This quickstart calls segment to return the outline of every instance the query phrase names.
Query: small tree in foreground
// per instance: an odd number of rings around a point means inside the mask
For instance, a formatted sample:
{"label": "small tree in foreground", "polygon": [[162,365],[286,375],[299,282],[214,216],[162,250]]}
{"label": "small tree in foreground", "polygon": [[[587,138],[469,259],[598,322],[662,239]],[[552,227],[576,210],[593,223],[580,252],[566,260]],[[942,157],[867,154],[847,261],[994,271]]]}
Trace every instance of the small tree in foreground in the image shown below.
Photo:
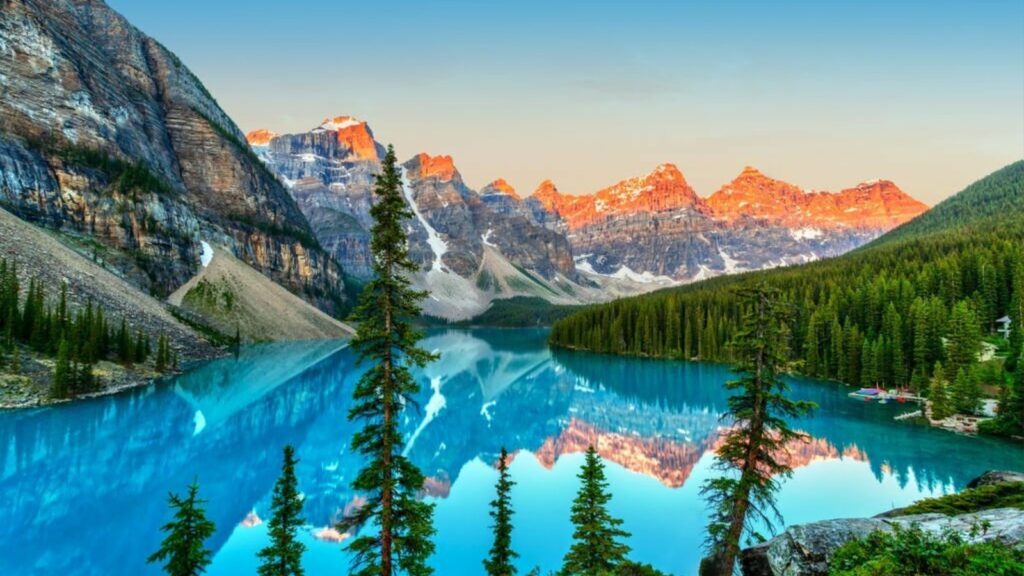
{"label": "small tree in foreground", "polygon": [[571,520],[575,528],[573,535],[574,542],[563,560],[562,576],[602,576],[615,573],[625,561],[631,548],[618,540],[631,536],[620,528],[622,521],[609,513],[607,506],[611,499],[602,462],[594,447],[590,446],[587,451],[584,464],[578,477],[582,483],[571,509]]}
{"label": "small tree in foreground", "polygon": [[204,573],[211,560],[211,552],[205,548],[205,542],[215,531],[215,524],[207,519],[203,505],[205,501],[198,498],[199,485],[195,481],[188,487],[188,495],[184,498],[172,493],[169,496],[169,505],[175,511],[173,519],[160,529],[168,534],[157,551],[148,558],[148,563],[156,563],[163,562],[163,569],[170,576],[197,576]]}
{"label": "small tree in foreground", "polygon": [[743,326],[734,339],[735,352],[740,361],[736,369],[743,377],[726,384],[727,389],[739,391],[728,399],[728,408],[721,418],[730,420],[731,428],[716,456],[716,469],[729,475],[708,480],[701,490],[712,508],[707,541],[709,556],[701,564],[701,576],[731,576],[740,549],[742,535],[755,535],[748,525],[748,517],[771,528],[773,520],[782,522],[773,499],[779,487],[778,479],[788,477],[792,470],[781,459],[789,442],[803,440],[806,436],[791,429],[786,419],[808,414],[814,407],[813,403],[792,401],[787,397],[788,385],[778,376],[785,363],[788,334],[786,324],[788,314],[776,291],[763,285],[740,293],[747,303]]}
{"label": "small tree in foreground", "polygon": [[305,523],[301,515],[303,504],[295,473],[296,460],[293,447],[288,445],[283,448],[283,462],[281,476],[275,485],[272,500],[272,516],[268,523],[268,527],[271,543],[257,554],[262,562],[258,569],[259,576],[303,576],[304,572],[301,563],[301,557],[306,548],[297,538],[297,530]]}
{"label": "small tree in foreground", "polygon": [[512,526],[511,519],[513,512],[511,505],[510,496],[511,489],[515,482],[511,480],[508,471],[508,454],[506,449],[502,447],[498,466],[499,476],[496,488],[496,497],[490,504],[491,508],[490,515],[494,522],[492,527],[494,539],[488,558],[483,561],[488,576],[514,576],[517,571],[512,562],[519,555],[511,548],[511,538]]}

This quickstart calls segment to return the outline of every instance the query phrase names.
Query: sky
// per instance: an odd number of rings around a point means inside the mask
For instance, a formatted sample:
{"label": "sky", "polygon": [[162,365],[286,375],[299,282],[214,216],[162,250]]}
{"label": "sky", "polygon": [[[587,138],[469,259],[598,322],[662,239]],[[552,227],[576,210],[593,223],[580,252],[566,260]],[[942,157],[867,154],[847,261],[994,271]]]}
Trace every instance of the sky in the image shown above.
{"label": "sky", "polygon": [[988,173],[1024,157],[1024,0],[785,1],[657,2],[550,1],[482,2],[478,1],[352,2],[341,0],[107,0],[137,26],[172,50],[195,72],[244,132],[261,127],[282,133],[307,131],[329,116],[350,115],[368,121],[379,141],[394,144],[401,161],[417,153],[450,154],[467,183],[474,189],[502,176],[525,195],[548,177],[565,193],[588,193],[670,162],[677,164],[700,195],[709,195],[748,166],[808,189],[837,190],[879,177],[932,205]]}

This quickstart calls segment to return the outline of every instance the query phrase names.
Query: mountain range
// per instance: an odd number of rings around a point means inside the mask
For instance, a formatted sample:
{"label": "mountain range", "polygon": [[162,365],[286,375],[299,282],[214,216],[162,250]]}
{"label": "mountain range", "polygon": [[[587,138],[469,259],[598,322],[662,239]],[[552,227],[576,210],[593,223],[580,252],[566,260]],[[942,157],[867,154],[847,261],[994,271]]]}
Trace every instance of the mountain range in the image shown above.
{"label": "mountain range", "polygon": [[[431,292],[427,313],[455,319],[476,315],[494,299],[520,295],[538,296],[554,303],[590,302],[725,274],[810,261],[847,252],[928,210],[887,179],[867,182],[836,192],[807,191],[747,167],[736,178],[706,198],[699,197],[675,164],[661,164],[648,174],[625,180],[591,194],[563,194],[550,179],[541,183],[531,195],[523,197],[501,177],[477,190],[468,187],[451,156],[420,153],[403,163],[406,194],[416,216],[409,224],[412,253],[424,270],[417,281]],[[246,135],[254,151],[289,189],[310,222],[318,239],[353,276],[369,275],[368,248],[373,182],[384,149],[366,122],[349,116],[329,117],[307,133],[279,134],[261,128]]]}
{"label": "mountain range", "polygon": [[[205,245],[260,273],[331,315],[349,308],[353,289],[371,274],[368,247],[373,184],[385,148],[365,121],[344,115],[326,119],[308,131],[287,135],[259,129],[244,135],[200,81],[173,53],[134,27],[100,0],[9,0],[0,17],[0,205],[27,222],[56,232],[63,242],[145,292],[163,300],[201,273],[200,257]],[[805,191],[750,168],[706,198],[697,195],[676,165],[668,164],[590,194],[563,193],[550,181],[542,182],[531,195],[521,194],[500,177],[477,190],[467,184],[450,156],[419,153],[402,163],[405,193],[415,215],[408,224],[412,256],[422,267],[414,282],[430,293],[423,306],[429,315],[462,320],[479,314],[495,300],[524,295],[557,304],[591,303],[728,273],[792,264],[841,254],[926,210],[889,181],[866,183],[834,193]],[[253,277],[239,270],[234,279]]]}

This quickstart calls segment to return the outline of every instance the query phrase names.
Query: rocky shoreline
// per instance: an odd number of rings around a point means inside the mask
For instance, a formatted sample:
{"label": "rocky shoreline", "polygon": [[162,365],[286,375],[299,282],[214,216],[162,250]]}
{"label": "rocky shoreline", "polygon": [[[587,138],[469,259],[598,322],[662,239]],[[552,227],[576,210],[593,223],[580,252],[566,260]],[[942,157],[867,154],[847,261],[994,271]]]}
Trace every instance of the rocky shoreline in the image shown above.
{"label": "rocky shoreline", "polygon": [[[779,535],[763,543],[744,549],[739,560],[743,576],[826,576],[829,572],[829,563],[835,551],[852,540],[861,539],[876,531],[893,531],[895,526],[908,527],[915,525],[928,532],[938,534],[950,529],[962,535],[967,542],[975,543],[996,540],[1008,546],[1024,549],[1024,510],[1018,508],[1000,507],[953,515],[935,513],[907,514],[901,509],[892,510],[871,518],[832,519],[789,527]],[[969,483],[967,489],[1004,483],[1024,482],[1024,474],[1015,472],[990,471]],[[971,528],[980,525],[986,526],[985,531],[977,532]]]}
{"label": "rocky shoreline", "polygon": [[[45,406],[115,394],[133,388],[145,386],[181,373],[183,369],[161,373],[156,371],[152,366],[135,366],[128,368],[114,362],[104,361],[97,363],[93,371],[100,379],[102,385],[101,389],[71,398],[51,398],[50,391],[53,359],[22,355],[23,369],[19,374],[0,373],[0,410],[11,410]],[[205,358],[195,359],[187,364],[190,365],[214,359],[226,354],[222,352]]]}

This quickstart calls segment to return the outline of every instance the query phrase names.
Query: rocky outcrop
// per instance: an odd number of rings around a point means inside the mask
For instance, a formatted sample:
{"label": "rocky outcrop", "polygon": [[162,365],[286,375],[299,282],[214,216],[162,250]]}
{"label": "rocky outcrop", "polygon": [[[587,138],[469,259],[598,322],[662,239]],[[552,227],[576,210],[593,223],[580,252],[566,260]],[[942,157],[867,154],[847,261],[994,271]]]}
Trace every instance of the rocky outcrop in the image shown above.
{"label": "rocky outcrop", "polygon": [[442,262],[461,276],[467,277],[478,270],[482,258],[484,245],[493,246],[514,264],[537,273],[549,280],[559,273],[569,278],[576,277],[570,244],[563,232],[548,227],[533,217],[533,213],[519,198],[513,189],[501,180],[477,193],[467,187],[448,156],[432,157],[420,154],[404,164],[410,190],[420,213],[429,225],[440,234],[447,244]]}
{"label": "rocky outcrop", "polygon": [[346,115],[326,119],[314,129],[306,133],[278,135],[266,130],[255,130],[246,135],[255,152],[283,182],[307,218],[318,241],[352,275],[365,278],[371,275],[369,245],[372,220],[370,214],[375,176],[379,170],[379,159],[385,151],[375,140],[369,125]]}
{"label": "rocky outcrop", "polygon": [[[959,533],[967,542],[998,541],[1006,545],[1024,549],[1024,510],[1013,508],[994,508],[951,516],[934,513],[907,515],[895,515],[891,512],[871,518],[837,519],[792,526],[770,540],[742,551],[740,561],[743,576],[826,576],[829,572],[829,563],[835,551],[850,541],[863,538],[876,531],[892,531],[894,526],[909,527],[915,524],[924,530],[938,535],[950,530]],[[994,471],[986,473],[968,484],[968,488],[1004,482],[1024,481],[1024,474]],[[974,526],[987,526],[983,531],[974,530]]]}
{"label": "rocky outcrop", "polygon": [[[865,537],[875,531],[891,531],[894,525],[909,527],[916,524],[926,531],[939,535],[949,529],[961,534],[969,542],[977,542],[995,540],[1009,546],[1024,547],[1024,511],[1011,508],[1000,508],[950,517],[935,513],[887,518],[829,520],[791,527],[778,536],[762,544],[743,550],[740,560],[743,576],[826,576],[829,572],[829,561],[836,550],[848,542]],[[972,526],[987,524],[988,529],[972,535]]]}
{"label": "rocky outcrop", "polygon": [[144,290],[163,296],[189,279],[197,270],[200,239],[205,238],[227,247],[242,260],[283,285],[329,310],[342,303],[341,269],[320,248],[302,212],[278,180],[256,159],[240,132],[198,80],[170,51],[132,26],[100,0],[8,0],[0,14],[0,202],[22,218],[82,237],[121,269],[123,274]]}
{"label": "rocky outcrop", "polygon": [[1024,482],[1024,473],[1012,471],[1001,471],[988,471],[968,483],[965,488],[971,489],[996,484],[1018,482]]}

